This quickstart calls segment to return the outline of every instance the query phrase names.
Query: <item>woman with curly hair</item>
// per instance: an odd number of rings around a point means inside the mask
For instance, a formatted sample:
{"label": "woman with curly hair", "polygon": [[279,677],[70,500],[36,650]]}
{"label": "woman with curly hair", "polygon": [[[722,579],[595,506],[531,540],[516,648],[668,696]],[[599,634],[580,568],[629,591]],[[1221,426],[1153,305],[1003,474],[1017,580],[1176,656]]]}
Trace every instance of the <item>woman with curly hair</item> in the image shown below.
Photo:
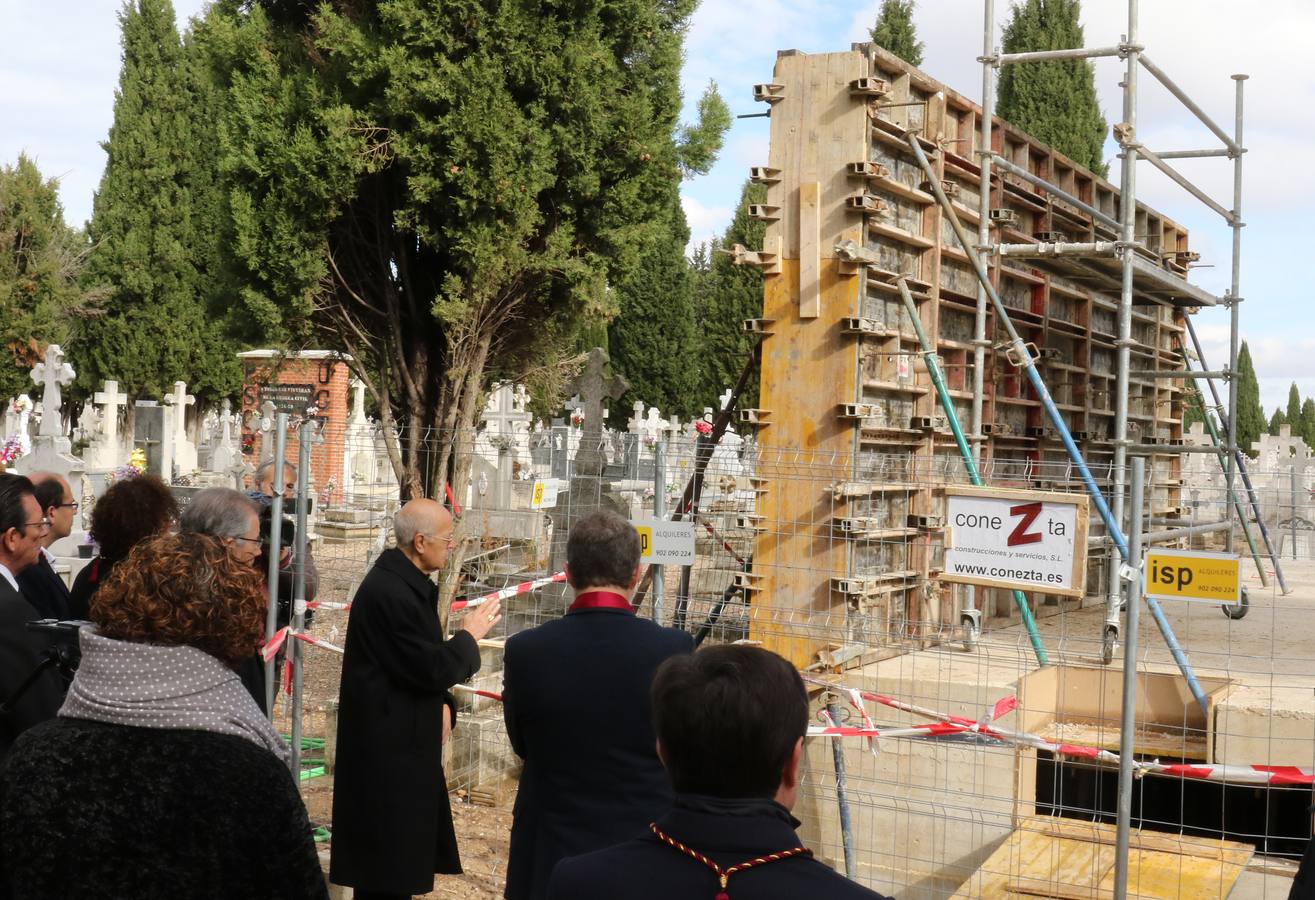
{"label": "woman with curly hair", "polygon": [[170,529],[178,516],[178,505],[168,486],[156,476],[141,476],[116,482],[98,499],[92,511],[91,532],[99,546],[99,555],[79,572],[70,591],[69,607],[71,619],[88,619],[91,598],[100,585],[104,583],[115,564],[126,557],[139,542],[153,535]]}
{"label": "woman with curly hair", "polygon": [[263,635],[265,596],[261,575],[212,536],[184,533],[159,535],[138,543],[93,596],[90,612],[95,627],[81,630],[82,661],[59,716],[27,731],[14,746],[0,774],[0,897],[25,898],[327,898],[306,810],[288,769],[289,749],[243,687],[231,666],[253,654]]}

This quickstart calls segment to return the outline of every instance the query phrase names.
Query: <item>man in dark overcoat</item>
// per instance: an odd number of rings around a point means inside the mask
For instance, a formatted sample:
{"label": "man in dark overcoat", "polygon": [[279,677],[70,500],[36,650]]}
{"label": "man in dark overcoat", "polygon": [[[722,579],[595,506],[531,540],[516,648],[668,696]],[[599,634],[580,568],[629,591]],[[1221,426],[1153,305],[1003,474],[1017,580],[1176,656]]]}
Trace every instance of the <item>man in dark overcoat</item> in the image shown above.
{"label": "man in dark overcoat", "polygon": [[584,516],[573,525],[567,543],[567,576],[575,597],[565,616],[511,637],[505,647],[503,702],[508,737],[524,764],[514,808],[505,896],[511,900],[545,897],[551,869],[561,858],[604,848],[637,832],[669,807],[672,798],[668,781],[655,752],[648,697],[652,675],[666,658],[693,651],[691,635],[636,617],[630,604],[640,571],[640,540],[631,523],[614,513],[601,511]]}
{"label": "man in dark overcoat", "polygon": [[800,823],[789,813],[797,799],[803,744],[810,704],[801,677],[786,659],[763,649],[740,645],[720,645],[663,663],[652,683],[652,707],[660,754],[675,790],[674,807],[632,835],[632,839],[604,850],[565,860],[554,869],[548,891],[548,900],[709,900],[731,898],[786,900],[826,898],[830,900],[882,900],[881,896],[847,879],[813,858],[794,832]]}
{"label": "man in dark overcoat", "polygon": [[34,494],[43,515],[52,523],[41,541],[41,549],[35,562],[17,575],[20,591],[43,618],[69,619],[69,588],[54,570],[55,558],[49,549],[55,542],[67,537],[71,534],[78,503],[74,500],[68,481],[57,473],[42,471],[29,476],[34,488]]}
{"label": "man in dark overcoat", "polygon": [[356,900],[408,897],[432,891],[435,873],[456,874],[462,872],[441,760],[442,744],[456,712],[450,687],[471,677],[480,666],[478,643],[500,619],[500,606],[495,600],[473,607],[451,640],[443,640],[437,612],[438,589],[429,576],[445,564],[452,545],[452,518],[438,502],[415,499],[404,506],[395,519],[397,547],[381,554],[355,595],[350,612],[340,686],[330,881],[355,888]]}
{"label": "man in dark overcoat", "polygon": [[23,684],[42,666],[52,648],[49,640],[28,630],[25,624],[43,617],[20,592],[16,576],[36,563],[50,525],[34,495],[33,485],[27,477],[0,472],[0,705],[0,756],[6,753],[18,735],[30,727],[54,716],[63,702],[65,683],[55,667],[47,666],[31,683]]}

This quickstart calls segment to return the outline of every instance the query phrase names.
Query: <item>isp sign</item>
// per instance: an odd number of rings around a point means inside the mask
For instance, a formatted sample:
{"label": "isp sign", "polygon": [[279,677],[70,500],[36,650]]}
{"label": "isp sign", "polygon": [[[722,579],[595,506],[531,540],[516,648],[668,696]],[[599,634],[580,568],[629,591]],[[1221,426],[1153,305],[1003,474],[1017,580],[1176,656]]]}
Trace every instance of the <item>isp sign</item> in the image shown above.
{"label": "isp sign", "polygon": [[1079,597],[1084,593],[1088,512],[1086,495],[1000,489],[947,487],[947,502],[944,581]]}

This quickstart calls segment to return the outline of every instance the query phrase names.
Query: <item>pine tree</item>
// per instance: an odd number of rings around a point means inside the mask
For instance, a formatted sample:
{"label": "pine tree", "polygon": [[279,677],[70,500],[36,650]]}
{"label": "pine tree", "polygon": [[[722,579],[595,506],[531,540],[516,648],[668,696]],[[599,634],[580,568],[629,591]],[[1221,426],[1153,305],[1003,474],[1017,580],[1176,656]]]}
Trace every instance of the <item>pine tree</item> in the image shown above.
{"label": "pine tree", "polygon": [[78,283],[89,249],[84,236],[66,225],[55,179],[44,179],[33,161],[21,153],[15,166],[0,166],[0,396],[8,398],[31,390],[30,368],[41,359],[46,343],[68,344],[73,323],[93,309],[94,299]]}
{"label": "pine tree", "polygon": [[1273,414],[1269,420],[1268,433],[1273,436],[1279,436],[1281,427],[1289,422],[1282,408],[1276,408]]}
{"label": "pine tree", "polygon": [[914,0],[883,0],[875,23],[870,32],[873,42],[914,66],[922,65],[924,44],[918,40],[912,16],[915,4]]}
{"label": "pine tree", "polygon": [[[743,328],[743,320],[761,317],[763,306],[763,276],[755,266],[734,266],[728,252],[736,243],[751,249],[761,249],[766,227],[764,222],[748,217],[748,206],[765,202],[768,189],[763,185],[745,181],[736,211],[725,233],[711,248],[705,271],[700,278],[697,289],[696,308],[705,347],[701,395],[702,405],[718,407],[720,396],[736,383],[755,341]],[[757,385],[755,380],[738,405],[743,408],[753,408],[757,402]]]}
{"label": "pine tree", "polygon": [[182,46],[170,0],[128,0],[121,13],[123,60],[110,135],[104,146],[108,161],[94,201],[89,233],[95,246],[87,271],[89,282],[106,292],[103,314],[85,321],[69,352],[79,373],[77,386],[84,395],[105,379],[117,379],[131,397],[161,396],[178,380],[187,381],[199,398],[210,399],[237,391],[242,373],[233,346],[225,340],[220,324],[206,315],[202,286],[206,281],[196,239],[215,223],[194,220],[191,191],[198,178],[215,179],[214,167],[199,173],[192,116],[212,111],[191,107],[197,97],[184,75]]}
{"label": "pine tree", "polygon": [[1253,443],[1257,441],[1267,425],[1260,402],[1260,394],[1258,381],[1247,342],[1243,341],[1238,355],[1237,422],[1237,446],[1251,455]]}
{"label": "pine tree", "polygon": [[[998,113],[1000,117],[1065,154],[1081,165],[1102,176],[1108,172],[1103,159],[1103,147],[1107,129],[1096,95],[1092,66],[1087,60],[1064,60],[1006,66],[1000,76]],[[1084,47],[1079,0],[1019,0],[1003,35],[1003,52],[1010,53]]]}

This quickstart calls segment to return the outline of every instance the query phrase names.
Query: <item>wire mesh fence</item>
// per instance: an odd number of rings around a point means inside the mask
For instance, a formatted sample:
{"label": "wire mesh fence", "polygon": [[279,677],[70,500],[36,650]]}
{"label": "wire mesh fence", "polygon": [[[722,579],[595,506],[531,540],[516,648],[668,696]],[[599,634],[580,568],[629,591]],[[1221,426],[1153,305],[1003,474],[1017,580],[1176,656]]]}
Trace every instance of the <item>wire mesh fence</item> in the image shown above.
{"label": "wire mesh fence", "polygon": [[[638,612],[687,629],[703,642],[754,641],[792,658],[811,680],[817,724],[867,729],[845,737],[808,738],[800,834],[822,859],[876,890],[903,897],[1102,894],[1111,888],[1123,646],[1104,664],[1110,544],[1093,516],[1080,598],[1028,593],[1027,602],[1051,665],[1041,668],[1011,591],[942,581],[947,543],[946,494],[969,480],[950,443],[930,454],[767,452],[749,436],[730,434],[715,446],[696,428],[603,436],[603,476],[581,476],[572,467],[584,434],[573,426],[534,430],[527,426],[504,441],[481,434],[453,448],[471,461],[471,484],[454,488],[463,561],[457,597],[465,601],[553,576],[562,569],[566,533],[579,515],[606,505],[637,521],[678,512],[694,525],[694,565],[667,567],[660,595],[648,587]],[[1252,534],[1265,522],[1291,592],[1283,593],[1257,533],[1258,566],[1229,500],[1217,457],[1194,454],[1179,468],[1151,458],[1142,528],[1166,547],[1222,551],[1231,548],[1242,560],[1247,603],[1228,614],[1216,603],[1164,603],[1164,616],[1209,701],[1198,706],[1161,635],[1147,618],[1135,656],[1138,678],[1133,889],[1155,896],[1154,884],[1221,897],[1239,883],[1277,897],[1310,835],[1311,772],[1315,771],[1315,635],[1309,452],[1274,461],[1263,449],[1248,471],[1261,515],[1241,496]],[[322,581],[310,636],[341,645],[355,587],[390,537],[398,491],[377,434],[326,431],[310,478],[321,489],[336,464],[341,487],[316,507],[314,553]],[[569,590],[560,580],[507,598],[503,624],[482,644],[482,670],[459,695],[462,710],[446,767],[450,787],[477,803],[504,807],[514,794],[519,762],[506,740],[499,703],[502,641],[509,635],[564,614]],[[987,457],[980,468],[988,488],[1082,494],[1071,465],[1043,454]],[[307,717],[331,716],[341,657],[308,645],[304,697]],[[807,518],[784,521],[773,513],[783,491],[813,498]],[[699,473],[696,502],[681,507],[682,490]],[[981,610],[980,634],[965,629],[964,610]],[[1108,466],[1094,473],[1105,491],[1112,480]]]}

